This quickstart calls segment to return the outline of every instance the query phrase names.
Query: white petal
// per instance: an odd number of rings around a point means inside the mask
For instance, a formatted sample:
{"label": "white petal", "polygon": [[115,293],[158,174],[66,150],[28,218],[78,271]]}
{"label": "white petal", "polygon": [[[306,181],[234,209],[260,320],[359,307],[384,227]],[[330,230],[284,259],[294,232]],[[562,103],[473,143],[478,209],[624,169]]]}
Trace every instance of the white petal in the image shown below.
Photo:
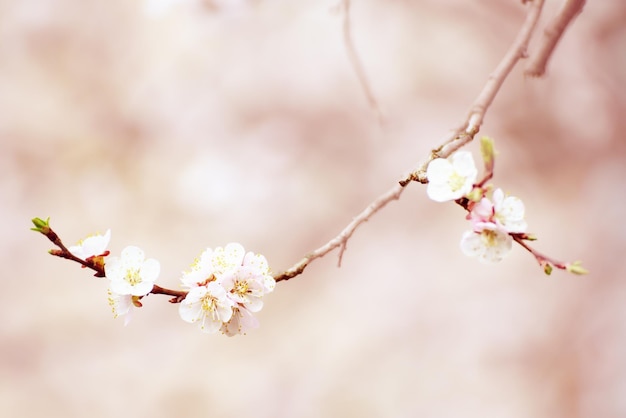
{"label": "white petal", "polygon": [[140,273],[143,281],[154,282],[158,278],[160,271],[160,264],[157,260],[153,259],[149,259],[144,261],[141,267]]}
{"label": "white petal", "polygon": [[200,323],[200,327],[203,332],[208,333],[213,333],[217,332],[220,328],[222,326],[223,322],[218,319],[214,318],[210,315],[206,315],[202,318],[202,322]]}
{"label": "white petal", "polygon": [[121,257],[124,261],[130,265],[134,265],[139,266],[144,260],[145,256],[144,252],[140,248],[133,246],[128,246],[122,250]]}
{"label": "white petal", "polygon": [[111,280],[110,285],[111,290],[116,293],[122,295],[128,295],[133,294],[133,287],[126,281],[122,279],[118,280]]}
{"label": "white petal", "polygon": [[247,303],[244,304],[245,308],[246,308],[251,312],[257,312],[261,310],[263,306],[263,302],[260,298],[256,297],[248,297]]}
{"label": "white petal", "polygon": [[464,254],[470,256],[478,256],[481,262],[492,263],[502,260],[510,251],[512,247],[512,239],[510,235],[497,228],[486,229],[480,232],[466,231],[463,235],[460,245]]}
{"label": "white petal", "polygon": [[269,275],[265,275],[264,277],[263,275],[263,283],[265,290],[266,293],[269,293],[273,291],[276,285],[276,281],[273,277]]}
{"label": "white petal", "polygon": [[182,319],[187,322],[192,323],[198,321],[202,315],[200,303],[193,303],[184,299],[179,306],[179,314]]}
{"label": "white petal", "polygon": [[245,254],[245,249],[241,244],[235,243],[230,243],[224,248],[219,247],[215,249],[212,255],[211,260],[214,269],[217,274],[222,274],[229,270],[242,265]]}
{"label": "white petal", "polygon": [[447,182],[448,177],[454,172],[452,165],[447,159],[437,158],[429,163],[427,170],[427,177],[430,183],[443,183]]}
{"label": "white petal", "polygon": [[194,287],[205,281],[209,277],[201,271],[197,270],[193,270],[188,272],[183,272],[181,280],[184,286],[189,287]]}
{"label": "white petal", "polygon": [[[229,302],[228,304],[224,303],[226,304],[218,304],[218,308],[217,306],[218,311],[218,315],[219,321],[224,322],[228,322],[231,318],[233,313],[232,306]],[[230,300],[227,301],[230,302]]]}
{"label": "white petal", "polygon": [[127,326],[130,321],[132,317],[133,306],[132,299],[132,295],[120,295],[115,293],[110,289],[108,291],[109,296],[108,297],[109,304],[111,307],[115,318],[120,316],[124,316],[124,326]]}
{"label": "white petal", "polygon": [[135,296],[144,296],[150,293],[150,292],[154,286],[153,282],[149,281],[143,281],[133,286],[129,286],[131,287],[131,294]]}
{"label": "white petal", "polygon": [[451,157],[454,170],[465,177],[467,177],[474,183],[478,174],[473,157],[471,153],[467,151],[458,151]]}
{"label": "white petal", "polygon": [[192,268],[202,269],[207,267],[212,268],[211,265],[211,261],[213,254],[213,250],[210,248],[206,248],[201,254],[199,258],[194,264]]}
{"label": "white petal", "polygon": [[511,251],[512,247],[512,238],[507,234],[501,234],[497,235],[497,244],[495,245],[486,246],[484,253],[480,256],[480,260],[484,262],[491,263],[499,262]]}
{"label": "white petal", "polygon": [[427,194],[430,199],[437,202],[443,202],[457,199],[455,192],[454,194],[447,185],[431,183],[429,182],[427,189]]}
{"label": "white petal", "polygon": [[222,299],[226,297],[226,291],[223,286],[215,282],[211,282],[206,286],[207,292],[208,293],[209,293],[218,299]]}
{"label": "white petal", "polygon": [[105,276],[111,280],[118,280],[123,279],[124,274],[123,267],[121,261],[119,257],[110,257],[105,264],[104,269],[105,267]]}
{"label": "white petal", "polygon": [[492,195],[492,199],[494,203],[494,206],[499,207],[497,208],[501,207],[502,203],[504,200],[504,193],[501,188],[497,188],[499,189],[494,190]]}
{"label": "white petal", "polygon": [[463,235],[460,244],[461,249],[464,254],[468,256],[477,256],[481,254],[483,250],[482,247],[482,239],[479,233],[472,231],[466,231]]}
{"label": "white petal", "polygon": [[267,261],[265,257],[260,254],[256,254],[252,252],[248,252],[245,256],[242,264],[247,267],[252,267],[262,274],[269,274],[269,266]]}
{"label": "white petal", "polygon": [[194,303],[198,302],[206,295],[207,291],[207,290],[206,286],[199,286],[191,289],[190,290],[187,295],[184,301],[188,303]]}
{"label": "white petal", "polygon": [[231,320],[224,324],[221,329],[223,333],[228,336],[232,336],[245,333],[249,329],[258,328],[259,325],[258,321],[249,311],[244,308],[239,307],[235,309],[235,311]]}
{"label": "white petal", "polygon": [[226,253],[233,261],[237,261],[242,260],[245,255],[245,250],[243,246],[241,244],[237,243],[228,243],[224,249]]}

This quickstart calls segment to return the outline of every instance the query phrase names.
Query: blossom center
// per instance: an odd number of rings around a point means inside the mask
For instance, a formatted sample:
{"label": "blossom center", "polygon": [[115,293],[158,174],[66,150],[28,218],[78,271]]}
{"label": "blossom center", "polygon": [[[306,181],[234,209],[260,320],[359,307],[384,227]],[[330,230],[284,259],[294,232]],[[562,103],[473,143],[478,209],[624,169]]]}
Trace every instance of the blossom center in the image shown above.
{"label": "blossom center", "polygon": [[464,186],[466,178],[462,176],[456,172],[455,172],[449,177],[448,182],[450,189],[454,192],[455,192],[459,190]]}
{"label": "blossom center", "polygon": [[201,307],[205,314],[210,314],[213,319],[217,319],[217,299],[213,296],[209,295],[205,295],[201,300]]}
{"label": "blossom center", "polygon": [[136,268],[129,268],[126,272],[124,279],[128,283],[133,286],[138,284],[142,282],[142,280],[140,274],[140,269]]}
{"label": "blossom center", "polygon": [[248,293],[249,288],[248,286],[248,282],[246,281],[236,281],[234,285],[234,287],[232,291],[234,293],[242,296]]}
{"label": "blossom center", "polygon": [[482,230],[481,235],[482,239],[486,247],[492,247],[497,246],[497,232],[493,230]]}

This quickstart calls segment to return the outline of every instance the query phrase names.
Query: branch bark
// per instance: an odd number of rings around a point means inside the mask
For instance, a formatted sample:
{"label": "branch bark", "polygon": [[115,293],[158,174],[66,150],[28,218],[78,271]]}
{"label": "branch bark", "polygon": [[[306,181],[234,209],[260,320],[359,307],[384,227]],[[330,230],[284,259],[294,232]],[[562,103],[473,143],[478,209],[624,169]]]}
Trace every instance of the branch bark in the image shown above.
{"label": "branch bark", "polygon": [[284,272],[274,276],[276,282],[287,280],[301,274],[310,262],[325,255],[336,248],[341,247],[339,259],[339,266],[348,241],[358,227],[390,202],[398,199],[404,190],[403,186],[397,184],[385,193],[381,195],[359,214],[334,238],[322,246],[307,255],[293,266]]}
{"label": "branch bark", "polygon": [[537,52],[532,55],[525,71],[526,76],[540,77],[544,75],[546,70],[547,64],[554,51],[555,47],[563,36],[564,32],[576,16],[581,13],[587,0],[565,0],[560,10],[557,14],[550,22],[544,31]]}

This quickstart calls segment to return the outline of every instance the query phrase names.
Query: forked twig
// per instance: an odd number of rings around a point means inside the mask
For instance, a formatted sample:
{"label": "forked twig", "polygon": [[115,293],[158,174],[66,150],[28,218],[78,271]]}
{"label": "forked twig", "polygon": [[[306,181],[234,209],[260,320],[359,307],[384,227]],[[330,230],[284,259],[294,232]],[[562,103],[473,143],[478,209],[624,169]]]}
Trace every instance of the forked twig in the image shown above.
{"label": "forked twig", "polygon": [[549,23],[544,32],[537,50],[530,58],[525,73],[528,76],[540,77],[544,75],[546,70],[547,64],[556,46],[567,28],[576,16],[581,13],[587,0],[565,0],[560,10]]}

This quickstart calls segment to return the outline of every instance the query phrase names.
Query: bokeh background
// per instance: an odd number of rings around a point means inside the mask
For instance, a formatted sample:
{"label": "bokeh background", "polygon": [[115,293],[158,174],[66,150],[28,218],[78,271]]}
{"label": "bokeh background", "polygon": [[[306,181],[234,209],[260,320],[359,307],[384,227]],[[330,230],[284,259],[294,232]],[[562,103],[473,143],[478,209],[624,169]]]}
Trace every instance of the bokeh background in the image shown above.
{"label": "bokeh background", "polygon": [[[0,275],[0,409],[5,417],[397,417],[626,417],[626,211],[626,147],[626,2],[591,0],[561,42],[543,79],[526,79],[520,66],[510,76],[488,114],[482,132],[496,138],[498,154],[495,183],[525,201],[530,230],[538,235],[537,249],[568,261],[582,259],[591,273],[583,278],[557,271],[547,278],[530,255],[517,246],[501,264],[485,265],[462,255],[457,244],[467,224],[458,206],[428,201],[423,185],[415,184],[354,233],[339,269],[336,252],[312,263],[303,275],[277,286],[259,315],[261,327],[245,336],[206,335],[178,318],[177,308],[158,295],[149,297],[127,327],[111,316],[104,282],[70,262],[46,255],[50,243],[29,230],[31,217],[51,217],[53,227],[69,245],[92,233],[112,228],[112,253],[136,244],[162,263],[161,286],[177,288],[180,274],[203,249],[237,241],[250,250],[264,254],[278,273],[336,235],[352,218],[424,158],[464,118],[467,109],[513,39],[525,15],[524,6],[513,0],[352,1],[352,36],[386,120],[382,126],[367,102],[347,57],[337,0],[106,1],[86,0],[0,1]],[[559,8],[559,1],[548,0],[530,52],[548,18]]]}

